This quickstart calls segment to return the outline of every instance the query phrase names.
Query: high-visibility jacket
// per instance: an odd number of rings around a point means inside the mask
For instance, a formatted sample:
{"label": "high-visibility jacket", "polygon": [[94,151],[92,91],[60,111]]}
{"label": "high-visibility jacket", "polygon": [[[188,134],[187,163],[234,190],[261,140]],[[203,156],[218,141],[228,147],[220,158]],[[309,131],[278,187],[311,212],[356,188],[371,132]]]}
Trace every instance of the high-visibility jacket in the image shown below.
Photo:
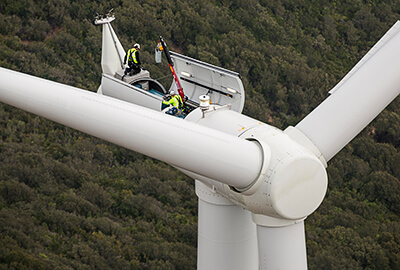
{"label": "high-visibility jacket", "polygon": [[183,107],[183,103],[182,99],[180,95],[174,95],[174,97],[173,95],[169,101],[165,101],[164,99],[163,104],[167,105],[171,105],[177,108],[178,108],[178,109]]}
{"label": "high-visibility jacket", "polygon": [[137,57],[137,49],[135,48],[131,48],[127,53],[127,57],[128,61],[133,62],[136,64],[138,64],[139,63]]}

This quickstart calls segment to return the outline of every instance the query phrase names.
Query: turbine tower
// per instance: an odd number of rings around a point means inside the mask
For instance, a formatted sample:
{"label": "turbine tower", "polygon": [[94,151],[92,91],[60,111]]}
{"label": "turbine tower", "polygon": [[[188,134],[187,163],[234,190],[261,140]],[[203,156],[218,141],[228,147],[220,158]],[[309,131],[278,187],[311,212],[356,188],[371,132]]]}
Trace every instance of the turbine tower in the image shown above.
{"label": "turbine tower", "polygon": [[[383,110],[400,92],[400,22],[396,23],[370,51],[331,92],[330,96],[295,126],[290,126],[284,131],[241,114],[244,99],[226,98],[235,102],[236,106],[202,103],[184,118],[173,117],[154,109],[153,105],[146,107],[103,94],[115,79],[109,77],[123,67],[121,55],[124,51],[110,24],[114,17],[108,17],[97,21],[103,28],[103,50],[102,65],[104,74],[98,94],[5,69],[0,67],[0,101],[162,161],[166,162],[196,180],[196,193],[199,198],[198,259],[198,269],[307,269],[304,220],[316,210],[324,199],[328,182],[326,170],[327,162],[334,156]],[[209,67],[232,79],[238,89],[243,86],[235,80],[235,74],[215,67]],[[186,80],[200,88],[211,88],[197,82]],[[127,84],[117,82],[124,89],[133,88]],[[175,54],[176,59],[195,62]],[[163,99],[154,98],[151,104]]]}

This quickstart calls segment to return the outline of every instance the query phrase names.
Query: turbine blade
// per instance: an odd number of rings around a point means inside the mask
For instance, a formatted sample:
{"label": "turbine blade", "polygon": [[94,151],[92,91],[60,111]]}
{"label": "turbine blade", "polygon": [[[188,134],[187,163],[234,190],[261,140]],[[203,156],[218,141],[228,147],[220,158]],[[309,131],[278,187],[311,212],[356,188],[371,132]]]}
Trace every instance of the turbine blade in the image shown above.
{"label": "turbine blade", "polygon": [[295,127],[302,132],[313,142],[323,155],[326,161],[330,160],[334,156],[360,132],[391,102],[400,94],[400,22],[398,21],[370,51],[351,71],[331,92],[332,95],[323,102],[300,122]]}
{"label": "turbine blade", "polygon": [[262,154],[257,144],[222,132],[136,105],[69,86],[57,83],[9,70],[0,67],[0,101],[108,141],[184,169],[229,185],[240,188],[245,187],[257,178],[261,167]]}

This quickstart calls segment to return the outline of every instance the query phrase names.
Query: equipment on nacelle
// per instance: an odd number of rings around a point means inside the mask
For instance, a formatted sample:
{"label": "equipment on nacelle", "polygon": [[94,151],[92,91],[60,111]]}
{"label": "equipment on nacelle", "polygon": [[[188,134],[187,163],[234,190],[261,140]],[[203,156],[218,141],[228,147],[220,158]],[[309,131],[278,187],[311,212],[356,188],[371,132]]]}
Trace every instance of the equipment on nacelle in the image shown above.
{"label": "equipment on nacelle", "polygon": [[163,96],[174,90],[181,96],[184,103],[183,117],[186,117],[190,112],[199,107],[199,96],[205,95],[209,96],[209,103],[222,106],[229,105],[232,110],[239,112],[243,111],[245,97],[243,84],[238,73],[209,64],[186,56],[169,51],[165,42],[160,35],[160,41],[156,49],[156,62],[161,61],[162,50],[165,52],[173,78],[170,88],[166,89],[162,84],[155,79],[151,78],[150,71],[142,69],[138,74],[124,76],[124,66],[123,62],[125,51],[113,29],[110,23],[116,18],[112,15],[108,16],[97,16],[95,24],[103,26],[102,67],[103,70],[102,81],[97,93],[109,96],[158,111],[162,111],[162,106]]}

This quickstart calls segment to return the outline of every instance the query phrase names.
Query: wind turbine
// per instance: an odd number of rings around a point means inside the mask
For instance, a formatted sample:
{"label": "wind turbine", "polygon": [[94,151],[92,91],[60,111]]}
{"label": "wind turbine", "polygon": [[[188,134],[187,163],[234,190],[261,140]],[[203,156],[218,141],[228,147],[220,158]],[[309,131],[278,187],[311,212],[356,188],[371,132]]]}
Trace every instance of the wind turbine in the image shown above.
{"label": "wind turbine", "polygon": [[[0,67],[0,101],[170,164],[196,180],[196,193],[199,199],[198,269],[307,269],[304,220],[318,208],[325,195],[328,181],[326,172],[327,162],[333,157],[389,104],[400,94],[400,22],[396,23],[384,36],[330,93],[329,97],[295,126],[289,127],[283,131],[241,114],[245,94],[237,92],[238,99],[228,96],[234,105],[224,105],[210,104],[206,98],[201,100],[198,106],[183,119],[165,114],[154,108],[163,99],[155,97],[139,99],[139,105],[127,101],[126,91],[120,98],[104,95],[109,89],[137,90],[108,76],[123,68],[121,55],[124,51],[109,23],[114,19],[111,15],[102,19],[103,30],[102,83],[97,94],[91,92],[5,69]],[[242,87],[233,74],[210,66],[227,77],[237,86],[235,92]],[[197,82],[193,95],[200,89],[210,88]],[[176,55],[176,59],[183,59],[195,65],[193,60]]]}

